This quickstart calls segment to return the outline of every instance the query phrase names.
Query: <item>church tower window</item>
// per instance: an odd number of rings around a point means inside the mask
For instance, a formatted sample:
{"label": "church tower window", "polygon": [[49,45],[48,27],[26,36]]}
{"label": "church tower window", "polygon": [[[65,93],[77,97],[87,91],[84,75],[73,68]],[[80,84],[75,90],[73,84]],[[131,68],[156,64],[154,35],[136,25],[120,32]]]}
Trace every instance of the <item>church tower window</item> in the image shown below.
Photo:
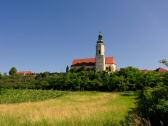
{"label": "church tower window", "polygon": [[99,50],[99,54],[101,54],[101,50]]}

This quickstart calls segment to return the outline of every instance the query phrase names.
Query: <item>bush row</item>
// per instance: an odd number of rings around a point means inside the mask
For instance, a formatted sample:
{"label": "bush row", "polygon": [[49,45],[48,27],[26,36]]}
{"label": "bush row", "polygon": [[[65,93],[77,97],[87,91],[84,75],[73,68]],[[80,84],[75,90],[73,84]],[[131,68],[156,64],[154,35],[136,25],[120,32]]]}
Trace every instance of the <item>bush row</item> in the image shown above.
{"label": "bush row", "polygon": [[76,72],[74,71],[70,71],[66,73],[52,74],[47,73],[43,73],[36,75],[20,76],[22,75],[8,76],[1,76],[0,81],[0,87],[7,88],[13,88],[34,89],[47,89],[68,90],[88,90],[109,91],[130,91],[140,90],[144,88],[145,87],[154,87],[159,85],[164,84],[166,85],[168,81],[168,73],[163,73],[152,71],[142,71],[136,68],[131,67],[127,67],[122,69],[121,70],[114,73],[102,72],[97,72],[93,70],[87,71],[80,71]]}

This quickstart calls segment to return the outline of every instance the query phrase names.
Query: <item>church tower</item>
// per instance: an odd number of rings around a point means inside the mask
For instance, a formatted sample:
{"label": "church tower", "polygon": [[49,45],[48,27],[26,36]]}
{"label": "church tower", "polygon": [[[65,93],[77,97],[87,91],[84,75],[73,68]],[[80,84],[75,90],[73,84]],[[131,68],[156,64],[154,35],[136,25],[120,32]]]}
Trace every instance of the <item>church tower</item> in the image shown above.
{"label": "church tower", "polygon": [[96,46],[96,70],[99,71],[104,71],[105,69],[105,47],[102,33],[99,33],[98,40]]}

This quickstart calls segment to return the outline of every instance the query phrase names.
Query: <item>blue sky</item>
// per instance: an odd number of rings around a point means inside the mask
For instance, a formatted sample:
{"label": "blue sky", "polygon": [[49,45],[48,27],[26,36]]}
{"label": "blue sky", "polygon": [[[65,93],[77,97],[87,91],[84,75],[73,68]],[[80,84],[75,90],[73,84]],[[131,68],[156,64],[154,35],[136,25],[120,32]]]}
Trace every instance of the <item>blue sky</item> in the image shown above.
{"label": "blue sky", "polygon": [[134,66],[143,69],[154,69],[161,66],[158,61],[161,59],[168,57],[168,0],[0,0],[0,72],[8,72],[11,67],[14,66],[20,71],[27,70],[31,70],[34,72],[42,72],[46,71],[55,72],[65,71],[66,65],[71,65],[72,60],[75,58],[80,58],[95,57],[95,46],[99,31],[103,32],[106,46],[106,55],[115,57],[118,67]]}

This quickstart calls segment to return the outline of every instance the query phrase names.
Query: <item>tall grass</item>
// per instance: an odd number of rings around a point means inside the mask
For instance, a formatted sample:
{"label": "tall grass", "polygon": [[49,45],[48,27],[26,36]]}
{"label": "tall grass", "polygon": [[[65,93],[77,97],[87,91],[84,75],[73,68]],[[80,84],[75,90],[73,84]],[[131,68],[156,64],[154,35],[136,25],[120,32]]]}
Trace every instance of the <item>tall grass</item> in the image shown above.
{"label": "tall grass", "polygon": [[[113,126],[124,125],[123,122],[130,108],[135,107],[134,102],[135,95],[123,95],[120,93],[114,93],[92,92],[65,92],[53,91],[56,92],[65,94],[58,97],[53,97],[56,99],[51,99],[43,101],[32,102],[28,102],[15,104],[0,104],[0,126],[37,126]],[[25,90],[20,90],[22,93]],[[19,92],[19,90],[15,91]],[[43,91],[46,92],[48,91]]]}

